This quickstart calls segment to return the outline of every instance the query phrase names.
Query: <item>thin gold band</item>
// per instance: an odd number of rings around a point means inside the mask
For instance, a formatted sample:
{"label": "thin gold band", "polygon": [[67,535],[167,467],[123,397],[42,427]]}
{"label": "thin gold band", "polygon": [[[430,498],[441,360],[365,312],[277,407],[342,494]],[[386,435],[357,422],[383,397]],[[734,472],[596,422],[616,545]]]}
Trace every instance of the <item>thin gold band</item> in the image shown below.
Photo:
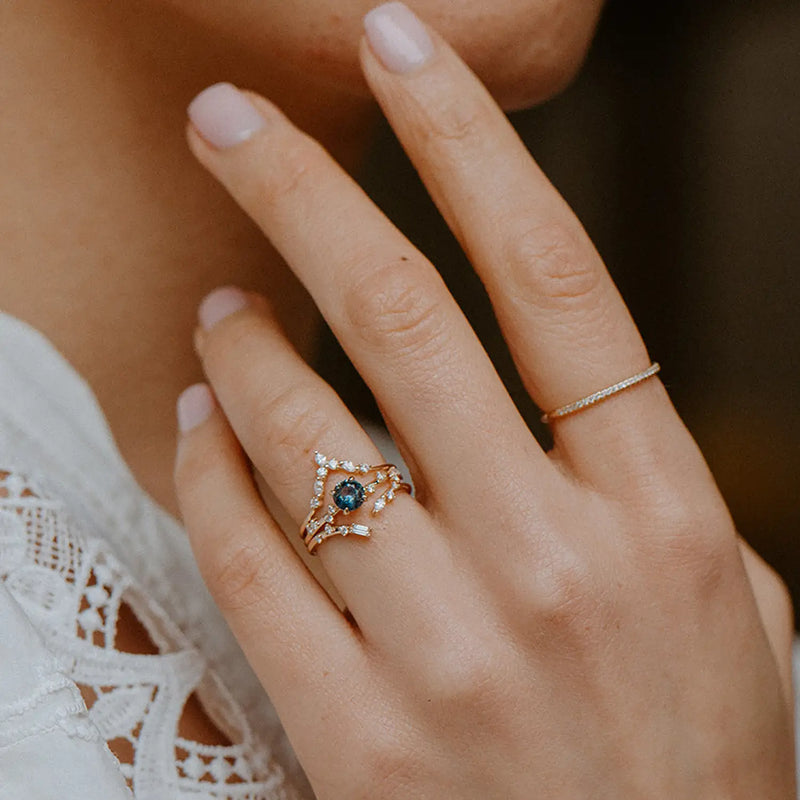
{"label": "thin gold band", "polygon": [[654,362],[650,367],[643,371],[599,391],[593,393],[576,401],[546,413],[541,418],[541,422],[548,423],[553,420],[574,414],[599,403],[618,393],[637,385],[656,375],[660,370],[660,365]]}

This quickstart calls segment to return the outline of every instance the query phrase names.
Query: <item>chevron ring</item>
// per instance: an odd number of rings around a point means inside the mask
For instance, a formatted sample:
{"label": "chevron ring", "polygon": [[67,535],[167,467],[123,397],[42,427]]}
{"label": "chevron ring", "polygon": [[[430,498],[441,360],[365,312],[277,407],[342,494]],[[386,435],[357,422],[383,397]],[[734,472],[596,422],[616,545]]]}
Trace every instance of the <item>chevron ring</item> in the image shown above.
{"label": "chevron ring", "polygon": [[[366,538],[371,537],[371,530],[367,524],[336,524],[336,518],[341,515],[346,516],[371,502],[371,515],[377,515],[400,493],[411,493],[412,487],[404,481],[397,467],[391,464],[382,464],[375,466],[327,457],[319,452],[314,452],[316,475],[309,513],[300,529],[300,534],[310,554],[315,554],[315,549],[322,541],[335,535],[354,535]],[[330,503],[325,500],[326,490],[332,485],[331,477],[338,479],[329,491]]]}

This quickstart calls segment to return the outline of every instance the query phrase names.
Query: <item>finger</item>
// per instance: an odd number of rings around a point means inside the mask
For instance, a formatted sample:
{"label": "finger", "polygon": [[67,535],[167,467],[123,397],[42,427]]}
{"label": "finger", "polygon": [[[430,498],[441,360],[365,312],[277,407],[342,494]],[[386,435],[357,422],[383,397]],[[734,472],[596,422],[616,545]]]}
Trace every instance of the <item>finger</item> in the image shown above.
{"label": "finger", "polygon": [[178,402],[179,420],[185,431],[179,438],[175,467],[175,484],[182,517],[199,567],[209,589],[290,734],[316,727],[325,706],[335,703],[333,696],[326,702],[325,685],[338,686],[340,680],[351,680],[360,670],[362,648],[353,629],[298,557],[263,505],[238,442],[204,383],[187,389]]}
{"label": "finger", "polygon": [[[629,313],[602,262],[574,214],[537,167],[502,111],[470,70],[437,34],[425,28],[402,3],[391,3],[371,11],[365,19],[367,37],[361,44],[362,66],[368,82],[432,196],[484,281],[524,380],[535,402],[548,411],[618,382],[648,367],[651,361]],[[618,482],[620,459],[642,447],[632,447],[632,436],[681,436],[680,424],[657,378],[592,409],[553,424],[557,442],[590,476]]]}
{"label": "finger", "polygon": [[770,646],[772,650],[789,707],[794,708],[792,678],[792,658],[795,635],[793,607],[790,594],[779,576],[745,541],[740,539],[739,545],[744,564]]}
{"label": "finger", "polygon": [[[350,460],[355,464],[378,465],[385,460],[331,387],[309,368],[289,344],[263,299],[228,286],[210,294],[201,305],[199,316],[206,329],[198,338],[198,349],[205,370],[235,434],[276,497],[299,527],[308,514],[318,470],[314,457],[315,450],[335,459]],[[443,592],[449,568],[449,549],[423,508],[407,495],[399,495],[378,515],[371,514],[372,498],[354,512],[336,517],[334,525],[365,524],[373,530],[370,538],[335,536],[321,543],[315,551],[365,637],[373,642],[386,644],[395,639],[408,645],[415,635],[412,621],[425,613],[426,604],[438,602],[433,592]],[[330,490],[346,476],[338,471],[318,479],[325,483],[325,507],[331,503]]]}
{"label": "finger", "polygon": [[[190,147],[202,163],[215,174],[271,240],[308,289],[324,316],[411,450],[414,459],[441,500],[463,505],[464,496],[485,486],[483,475],[499,475],[515,462],[513,453],[524,453],[527,461],[551,469],[542,452],[538,450],[484,351],[435,269],[395,228],[321,146],[296,129],[279,111],[262,98],[247,94],[257,127],[242,144],[226,148],[211,146],[191,125],[188,132]],[[193,122],[217,143],[229,143],[210,129],[209,116],[215,121],[220,102],[232,103],[231,88],[213,87],[195,101],[190,111]],[[481,459],[485,470],[463,470],[463,465]]]}

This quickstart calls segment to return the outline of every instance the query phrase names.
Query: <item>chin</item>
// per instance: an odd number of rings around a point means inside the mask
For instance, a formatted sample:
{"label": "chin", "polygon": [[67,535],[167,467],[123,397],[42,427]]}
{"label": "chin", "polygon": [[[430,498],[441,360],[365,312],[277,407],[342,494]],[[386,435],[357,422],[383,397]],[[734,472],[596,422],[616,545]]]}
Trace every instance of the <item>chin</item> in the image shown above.
{"label": "chin", "polygon": [[[444,36],[470,65],[504,108],[511,110],[539,103],[563,89],[577,73],[586,55],[604,0],[406,0],[409,7]],[[373,0],[217,0],[213,3],[199,3],[195,0],[157,0],[179,9],[181,13],[206,27],[211,34],[223,33],[247,52],[252,63],[260,65],[259,70],[281,69],[294,79],[301,75],[305,85],[328,85],[360,96],[369,93],[358,64],[358,43],[362,33],[362,16],[378,3]]]}
{"label": "chin", "polygon": [[472,68],[506,110],[517,109],[540,103],[564,89],[577,74],[587,54],[602,8],[603,0],[456,0],[418,0],[409,4],[436,27]]}
{"label": "chin", "polygon": [[[500,104],[508,111],[540,103],[564,89],[578,72],[585,58],[601,12],[604,0],[446,0],[408,0],[407,4],[447,40],[483,81]],[[361,16],[376,3],[364,3],[352,17],[344,13],[340,2],[336,12],[327,15],[328,25],[319,26],[304,43],[297,42],[308,72],[319,66],[320,79],[345,84],[359,94],[367,91],[357,63],[355,43],[361,35]]]}

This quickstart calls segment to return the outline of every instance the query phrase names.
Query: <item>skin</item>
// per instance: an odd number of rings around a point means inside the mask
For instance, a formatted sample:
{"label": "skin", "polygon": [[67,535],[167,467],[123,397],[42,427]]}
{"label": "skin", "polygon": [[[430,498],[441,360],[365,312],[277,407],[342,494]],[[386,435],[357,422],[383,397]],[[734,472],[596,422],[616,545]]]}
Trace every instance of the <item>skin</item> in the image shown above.
{"label": "skin", "polygon": [[[140,485],[168,512],[179,514],[173,482],[174,400],[185,386],[203,376],[191,346],[197,303],[216,285],[231,282],[281,298],[276,311],[293,342],[305,356],[312,356],[319,318],[307,296],[273,247],[196,163],[185,145],[185,108],[197,91],[223,78],[269,95],[348,170],[356,170],[378,114],[358,68],[357,45],[365,3],[331,3],[153,0],[127,3],[14,0],[0,5],[0,99],[7,112],[0,116],[0,307],[41,330],[86,379],[100,402],[120,451]],[[477,3],[463,3],[458,15],[450,13],[450,32],[461,37],[483,75],[510,106],[540,100],[559,90],[581,63],[601,4],[582,0],[502,0],[483,12]],[[224,740],[193,701],[182,719],[181,735],[213,743]],[[155,647],[132,615],[119,623],[117,645],[128,652],[155,652]],[[524,21],[537,24],[526,41],[516,35],[510,51],[508,34]],[[426,2],[418,7],[443,19],[450,4]],[[482,22],[480,40],[469,34],[476,21]]]}
{"label": "skin", "polygon": [[[434,269],[320,148],[264,98],[250,94],[267,125],[243,144],[218,150],[189,126],[190,148],[272,241],[302,281],[379,401],[414,475],[417,498],[402,495],[379,517],[355,518],[374,525],[373,538],[335,537],[319,546],[319,559],[348,607],[347,615],[325,594],[261,501],[250,470],[251,461],[297,525],[306,516],[315,450],[369,465],[383,461],[369,438],[338,398],[291,348],[263,297],[228,289],[203,301],[196,343],[209,383],[189,390],[204,412],[185,420],[174,473],[184,520],[205,579],[274,703],[320,800],[471,798],[781,798],[795,797],[789,654],[792,630],[788,598],[778,579],[742,544],[701,455],[657,378],[553,425],[555,448],[545,454],[523,424],[482,348]],[[389,72],[364,40],[359,50],[366,79],[440,209],[486,286],[523,379],[540,408],[553,408],[645,368],[651,362],[628,311],[580,224],[532,160],[490,96],[445,41],[434,35],[435,51],[428,63],[402,76]],[[227,297],[227,316],[211,313]]]}
{"label": "skin", "polygon": [[[0,8],[0,70],[3,107],[14,111],[0,116],[0,209],[0,294],[3,309],[35,325],[48,336],[86,378],[99,399],[121,451],[140,484],[168,511],[179,511],[172,482],[173,402],[180,390],[203,374],[191,351],[196,306],[207,291],[224,282],[280,296],[275,312],[302,353],[310,353],[315,324],[306,294],[285,267],[280,256],[222,190],[204,175],[187,151],[183,135],[184,106],[200,88],[225,78],[270,97],[350,171],[356,167],[375,114],[356,66],[359,19],[366,5],[293,3],[191,2],[55,3],[44,0],[15,1]],[[451,3],[416,3],[414,7],[438,23],[507,108],[538,101],[561,88],[581,63],[600,3],[547,1],[524,3],[508,1],[483,11],[477,3],[463,3],[453,15]],[[751,580],[775,652],[786,652],[786,602],[773,575],[749,557]],[[189,708],[184,734],[213,742],[216,737],[197,708]],[[130,620],[119,631],[127,650],[148,652],[146,638]],[[318,32],[324,19],[326,35],[309,34],[309,19]],[[478,25],[480,41],[471,35]]]}
{"label": "skin", "polygon": [[[588,47],[602,6],[601,0],[503,0],[497,4],[479,0],[417,0],[408,5],[443,32],[505,108],[525,107],[546,99],[569,82],[580,65]],[[361,35],[361,18],[375,4],[368,0],[298,0],[289,4],[278,0],[224,0],[214,3],[197,3],[192,0],[166,0],[180,12],[207,27],[225,31],[255,53],[277,52],[283,62],[301,71],[306,79],[329,82],[366,96],[368,90],[357,60],[357,43]]]}
{"label": "skin", "polygon": [[[178,513],[171,476],[175,396],[201,374],[190,347],[195,308],[205,293],[229,281],[282,298],[277,310],[297,347],[310,356],[318,319],[307,297],[273,248],[198,166],[186,149],[183,128],[186,105],[200,89],[224,79],[268,95],[349,170],[356,169],[378,115],[358,67],[357,50],[361,18],[369,2],[297,2],[158,0],[123,3],[28,0],[1,4],[0,18],[0,100],[12,113],[0,115],[0,307],[41,329],[86,378],[97,395],[123,455],[140,484],[168,511]],[[539,101],[559,90],[581,64],[602,3],[583,0],[510,0],[458,3],[426,0],[415,7],[438,20],[509,106]]]}

